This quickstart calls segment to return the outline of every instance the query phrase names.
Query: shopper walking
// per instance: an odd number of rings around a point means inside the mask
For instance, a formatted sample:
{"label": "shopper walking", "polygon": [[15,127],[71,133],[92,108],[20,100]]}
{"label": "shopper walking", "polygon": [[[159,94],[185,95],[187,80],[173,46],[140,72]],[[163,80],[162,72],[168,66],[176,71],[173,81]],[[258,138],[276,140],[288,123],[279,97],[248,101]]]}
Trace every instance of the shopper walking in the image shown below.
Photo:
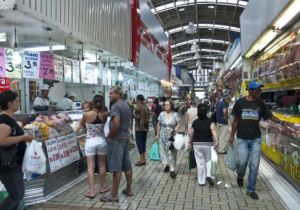
{"label": "shopper walking", "polygon": [[179,102],[178,98],[175,97],[173,98],[172,99],[174,103],[174,111],[178,113],[179,109]]}
{"label": "shopper walking", "polygon": [[136,142],[140,156],[140,160],[135,164],[135,166],[139,166],[146,165],[146,157],[145,159],[146,145],[147,135],[149,127],[149,121],[150,111],[148,107],[144,102],[144,100],[145,100],[143,95],[138,95],[136,100],[137,104],[134,111],[134,116],[136,121],[135,125],[136,135]]}
{"label": "shopper walking", "polygon": [[165,103],[165,111],[160,114],[158,120],[159,120],[158,124],[157,135],[154,141],[158,141],[160,152],[160,157],[163,164],[166,165],[164,172],[168,172],[171,171],[170,174],[171,177],[174,178],[176,177],[176,174],[174,170],[174,166],[176,165],[177,157],[177,151],[174,147],[171,140],[180,127],[180,118],[178,114],[179,113],[174,112],[174,104],[172,100],[166,100]]}
{"label": "shopper walking", "polygon": [[[205,186],[206,179],[211,187],[214,184],[211,178],[211,147],[217,148],[219,143],[215,125],[214,121],[210,118],[207,117],[208,110],[208,106],[205,104],[199,104],[197,107],[197,113],[198,119],[193,122],[192,127],[190,133],[190,143],[193,147],[197,164],[197,172],[198,182],[200,186]],[[214,144],[213,137],[216,139]],[[207,174],[205,171],[205,164],[206,168]]]}
{"label": "shopper walking", "polygon": [[[9,195],[0,203],[0,210],[18,210],[20,206],[20,203],[24,196],[24,185],[22,168],[22,164],[26,148],[26,142],[31,142],[35,137],[31,134],[24,134],[23,130],[13,118],[13,114],[18,111],[20,106],[19,99],[17,93],[9,90],[0,93],[0,104],[3,111],[1,112],[0,117],[0,164],[0,180],[5,187]],[[5,166],[4,162],[5,164],[10,163],[10,166]]]}
{"label": "shopper walking", "polygon": [[152,114],[152,124],[155,131],[155,136],[157,135],[157,131],[158,117],[161,112],[162,112],[162,108],[160,104],[159,103],[158,98],[155,98],[154,104],[153,102],[152,105],[152,110],[151,108]]}
{"label": "shopper walking", "polygon": [[100,199],[103,202],[119,202],[118,191],[122,174],[124,170],[127,182],[127,188],[121,191],[128,196],[132,196],[133,195],[131,187],[132,183],[132,169],[131,162],[129,156],[129,138],[130,120],[131,114],[129,105],[122,100],[123,92],[122,88],[119,86],[115,86],[110,89],[109,93],[109,97],[112,104],[110,112],[110,118],[111,116],[110,125],[110,131],[108,135],[108,162],[109,172],[113,172],[113,185],[112,190],[110,195],[105,196]]}
{"label": "shopper walking", "polygon": [[104,97],[101,95],[94,95],[92,102],[92,107],[93,107],[92,111],[85,112],[80,122],[82,127],[86,128],[86,134],[85,155],[87,156],[88,174],[88,178],[90,191],[84,196],[90,198],[95,198],[94,189],[94,182],[95,160],[95,156],[98,156],[98,161],[100,180],[100,193],[104,193],[110,191],[105,187],[106,167],[106,163],[107,145],[104,132],[104,127],[107,120],[108,115],[108,111],[103,111],[105,105],[104,101]]}
{"label": "shopper walking", "polygon": [[186,114],[185,121],[185,131],[186,133],[190,133],[191,127],[193,122],[198,118],[197,115],[197,107],[200,102],[199,98],[195,98],[192,102],[191,104],[191,108],[189,109],[188,110]]}
{"label": "shopper walking", "polygon": [[270,119],[276,123],[280,123],[289,126],[293,124],[287,122],[283,122],[273,115],[269,109],[264,102],[259,99],[261,93],[261,89],[262,85],[255,81],[248,84],[249,95],[236,101],[232,113],[234,120],[232,126],[232,130],[230,139],[229,144],[233,146],[234,137],[237,130],[237,154],[238,158],[237,183],[240,187],[243,187],[243,179],[245,175],[247,166],[250,158],[249,168],[248,185],[246,189],[246,194],[255,199],[259,198],[257,194],[255,193],[256,187],[257,176],[260,162],[261,154],[261,132],[259,126],[259,122],[262,118],[266,120]]}
{"label": "shopper walking", "polygon": [[226,153],[228,146],[228,139],[230,136],[230,134],[228,122],[228,107],[230,100],[230,95],[225,95],[223,99],[223,101],[219,102],[216,107],[216,115],[217,127],[217,131],[219,138],[219,145],[218,150],[219,154],[226,154]]}

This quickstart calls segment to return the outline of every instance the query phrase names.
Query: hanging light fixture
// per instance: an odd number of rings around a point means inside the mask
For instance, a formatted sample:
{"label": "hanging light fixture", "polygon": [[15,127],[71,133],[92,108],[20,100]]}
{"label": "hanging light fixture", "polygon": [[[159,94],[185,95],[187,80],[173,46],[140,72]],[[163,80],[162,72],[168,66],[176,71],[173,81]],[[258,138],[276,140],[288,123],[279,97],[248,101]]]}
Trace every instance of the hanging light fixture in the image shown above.
{"label": "hanging light fixture", "polygon": [[198,52],[196,52],[193,58],[195,60],[201,59],[200,58],[200,56]]}
{"label": "hanging light fixture", "polygon": [[189,22],[189,24],[186,30],[186,33],[189,34],[195,34],[197,32],[193,22]]}
{"label": "hanging light fixture", "polygon": [[201,64],[200,60],[197,60],[196,65],[197,66],[201,66]]}
{"label": "hanging light fixture", "polygon": [[192,47],[191,45],[191,50],[194,51],[198,50],[199,48],[199,47],[196,42],[193,42]]}

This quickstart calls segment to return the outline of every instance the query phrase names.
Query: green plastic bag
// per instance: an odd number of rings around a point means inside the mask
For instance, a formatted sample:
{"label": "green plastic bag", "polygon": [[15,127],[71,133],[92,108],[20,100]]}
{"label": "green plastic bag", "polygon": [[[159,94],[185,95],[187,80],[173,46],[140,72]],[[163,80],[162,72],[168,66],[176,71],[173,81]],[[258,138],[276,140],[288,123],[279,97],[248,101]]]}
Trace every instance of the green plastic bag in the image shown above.
{"label": "green plastic bag", "polygon": [[197,165],[195,157],[194,150],[190,150],[189,152],[188,163],[188,168],[189,170],[193,169],[197,167]]}
{"label": "green plastic bag", "polygon": [[158,144],[159,143],[155,142],[151,149],[149,153],[150,159],[150,161],[160,161],[159,152]]}
{"label": "green plastic bag", "polygon": [[[9,195],[7,191],[0,191],[0,203]],[[22,199],[20,206],[22,207],[19,209],[23,210],[26,210],[24,203],[24,202]]]}

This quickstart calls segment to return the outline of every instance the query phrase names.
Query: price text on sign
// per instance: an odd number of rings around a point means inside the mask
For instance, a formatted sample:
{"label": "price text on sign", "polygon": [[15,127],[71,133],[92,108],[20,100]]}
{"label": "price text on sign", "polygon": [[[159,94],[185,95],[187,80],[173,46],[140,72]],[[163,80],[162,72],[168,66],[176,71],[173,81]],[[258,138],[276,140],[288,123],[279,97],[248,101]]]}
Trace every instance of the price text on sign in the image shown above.
{"label": "price text on sign", "polygon": [[60,56],[55,55],[54,59],[55,69],[55,80],[62,81],[63,81],[63,58]]}
{"label": "price text on sign", "polygon": [[80,74],[79,61],[72,60],[74,61],[72,61],[73,65],[73,83],[80,83]]}
{"label": "price text on sign", "polygon": [[57,139],[52,139],[45,141],[46,149],[47,149],[48,159],[50,167],[51,173],[52,173],[62,168],[62,162],[61,164],[59,149],[58,151]]}
{"label": "price text on sign", "polygon": [[61,137],[57,138],[57,143],[60,155],[61,162],[63,167],[71,163],[70,154],[67,142],[66,136]]}
{"label": "price text on sign", "polygon": [[[11,78],[21,78],[22,76],[21,70],[22,68],[22,63],[21,56],[19,52],[14,53],[12,49],[5,48],[5,61],[6,73],[6,77]],[[16,59],[14,62],[14,55],[19,56],[17,57],[21,59]]]}
{"label": "price text on sign", "polygon": [[47,79],[52,80],[56,79],[55,78],[55,73],[54,58],[54,54],[41,52],[40,55],[40,65],[39,78]]}
{"label": "price text on sign", "polygon": [[37,79],[39,78],[40,60],[40,53],[38,52],[28,51],[24,51],[23,60],[23,77],[26,78],[33,78]]}
{"label": "price text on sign", "polygon": [[80,159],[80,156],[77,143],[76,139],[74,134],[71,134],[67,136],[67,141],[70,157],[71,162],[73,162]]}

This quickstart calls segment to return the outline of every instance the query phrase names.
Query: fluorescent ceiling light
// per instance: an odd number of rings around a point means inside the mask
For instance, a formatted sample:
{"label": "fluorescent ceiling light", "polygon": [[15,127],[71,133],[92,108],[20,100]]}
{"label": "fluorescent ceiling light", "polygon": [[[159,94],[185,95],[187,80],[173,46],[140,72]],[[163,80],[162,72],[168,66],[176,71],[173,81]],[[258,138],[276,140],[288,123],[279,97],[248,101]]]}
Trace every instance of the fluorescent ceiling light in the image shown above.
{"label": "fluorescent ceiling light", "polygon": [[[50,51],[50,50],[49,46],[44,46],[44,47],[28,48],[23,49],[23,50],[32,51]],[[65,48],[65,46],[63,45],[58,45],[56,46],[52,46],[52,49],[53,51],[58,50],[64,50]]]}
{"label": "fluorescent ceiling light", "polygon": [[234,69],[237,64],[239,64],[239,63],[242,59],[242,58],[240,55],[239,57],[234,63],[231,67],[230,70]]}
{"label": "fluorescent ceiling light", "polygon": [[185,11],[185,8],[180,8],[178,11],[180,12]]}
{"label": "fluorescent ceiling light", "polygon": [[[222,40],[206,39],[200,39],[200,42],[215,43],[217,43],[229,45],[230,43],[230,42]],[[198,40],[191,40],[182,42],[172,45],[171,44],[171,48],[173,48],[184,45],[190,44],[194,42],[198,42]],[[299,32],[300,34],[300,29]]]}
{"label": "fluorescent ceiling light", "polygon": [[[199,23],[198,26],[198,28],[210,28],[214,27],[216,29],[224,30],[228,31],[229,30],[235,32],[240,32],[240,28],[234,27],[230,27],[226,25],[220,25],[214,24],[216,25],[211,24],[207,24]],[[189,27],[187,26],[182,26],[184,27],[180,27],[173,29],[167,31],[168,34],[176,33],[177,32],[186,30]],[[198,25],[194,24],[195,29],[196,31],[197,26]]]}
{"label": "fluorescent ceiling light", "polygon": [[209,4],[208,9],[214,9],[215,7],[211,5],[210,6]]}
{"label": "fluorescent ceiling light", "polygon": [[0,33],[0,37],[6,37],[6,33]]}
{"label": "fluorescent ceiling light", "polygon": [[0,42],[6,42],[6,38],[0,38]]}
{"label": "fluorescent ceiling light", "polygon": [[187,27],[185,32],[188,34],[194,34],[198,31],[195,29],[195,27],[193,23],[194,22],[190,22],[188,26],[189,27]]}
{"label": "fluorescent ceiling light", "polygon": [[294,0],[289,6],[283,13],[279,19],[276,24],[276,29],[282,29],[298,12],[299,14],[300,8],[300,1],[298,0]]}
{"label": "fluorescent ceiling light", "polygon": [[214,30],[212,28],[208,28],[208,30]]}

